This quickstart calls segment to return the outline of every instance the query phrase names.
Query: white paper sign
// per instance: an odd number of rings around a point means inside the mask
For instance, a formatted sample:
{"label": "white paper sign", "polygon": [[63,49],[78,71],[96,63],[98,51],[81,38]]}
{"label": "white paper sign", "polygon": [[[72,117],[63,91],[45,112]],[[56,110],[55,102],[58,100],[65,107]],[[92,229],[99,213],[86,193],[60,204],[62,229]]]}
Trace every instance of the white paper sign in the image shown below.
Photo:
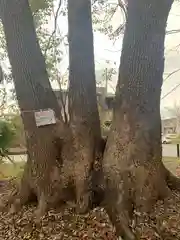
{"label": "white paper sign", "polygon": [[35,112],[35,116],[36,126],[38,127],[48,125],[55,124],[56,122],[55,114],[53,110],[51,109],[46,109],[48,110],[43,110],[37,111]]}

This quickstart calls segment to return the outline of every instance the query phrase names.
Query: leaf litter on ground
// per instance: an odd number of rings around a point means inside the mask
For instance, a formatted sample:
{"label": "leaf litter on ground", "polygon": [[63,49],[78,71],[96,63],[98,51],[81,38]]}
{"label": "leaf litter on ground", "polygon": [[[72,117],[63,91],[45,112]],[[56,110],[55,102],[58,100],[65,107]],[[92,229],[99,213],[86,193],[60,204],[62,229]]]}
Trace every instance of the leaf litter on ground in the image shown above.
{"label": "leaf litter on ground", "polygon": [[[29,205],[23,207],[17,214],[11,214],[8,212],[0,212],[0,240],[78,240],[116,240],[115,231],[109,220],[107,215],[103,208],[97,208],[85,215],[77,215],[74,210],[74,208],[69,206],[51,210],[43,217],[39,223],[34,222],[34,212],[37,206],[33,205]],[[139,239],[154,240],[180,240],[180,193],[173,191],[172,196],[162,201],[158,201],[150,214],[142,214],[138,212],[134,212],[134,217],[132,223],[132,227]],[[5,184],[0,184],[0,198],[6,198],[15,186],[12,181]]]}

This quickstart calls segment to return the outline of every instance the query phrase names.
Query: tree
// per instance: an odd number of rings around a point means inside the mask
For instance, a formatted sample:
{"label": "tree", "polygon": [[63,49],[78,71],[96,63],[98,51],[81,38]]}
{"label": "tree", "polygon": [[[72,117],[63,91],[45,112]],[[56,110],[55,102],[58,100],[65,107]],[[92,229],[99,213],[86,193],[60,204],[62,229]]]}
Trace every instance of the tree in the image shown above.
{"label": "tree", "polygon": [[56,125],[52,125],[39,128],[36,125],[34,115],[35,111],[52,108],[57,118],[61,119],[61,112],[56,98],[53,92],[49,81],[44,58],[41,52],[34,27],[32,14],[29,5],[28,0],[8,1],[2,1],[0,3],[0,14],[4,28],[9,58],[12,67],[12,71],[16,92],[18,102],[24,126],[28,152],[28,158],[21,184],[21,188],[18,194],[14,206],[15,208],[27,202],[35,195],[38,199],[39,207],[37,212],[39,215],[46,209],[47,205],[53,202],[53,198],[56,194],[57,190],[53,184],[56,180],[53,173],[58,171],[57,162],[57,150],[54,143],[56,129]]}
{"label": "tree", "polygon": [[75,169],[75,177],[77,204],[78,211],[84,212],[88,209],[90,197],[91,177],[91,173],[93,169],[93,164],[95,159],[99,154],[99,149],[101,136],[99,115],[98,111],[96,95],[96,89],[95,70],[94,61],[93,38],[91,12],[91,0],[77,0],[79,1],[69,0],[68,3],[69,44],[69,104],[70,122],[73,138]]}
{"label": "tree", "polygon": [[[48,208],[61,200],[67,200],[66,190],[72,186],[76,196],[78,212],[86,212],[90,204],[91,194],[97,174],[101,176],[101,171],[95,171],[95,160],[99,160],[100,170],[102,154],[105,145],[101,143],[101,137],[99,117],[96,96],[94,65],[93,42],[91,15],[91,0],[68,0],[70,74],[69,79],[69,105],[70,121],[67,125],[63,124],[60,108],[50,86],[44,59],[40,50],[33,24],[33,19],[27,0],[14,0],[13,2],[1,0],[0,5],[0,14],[3,23],[17,96],[25,129],[28,152],[28,159],[22,180],[20,191],[16,197],[15,206],[24,204],[33,197],[37,197],[39,205],[38,216],[42,215]],[[130,216],[133,208],[148,211],[155,199],[162,198],[168,195],[170,190],[177,187],[180,189],[179,181],[166,170],[162,163],[161,144],[160,95],[164,65],[164,42],[166,22],[173,1],[169,0],[150,1],[146,0],[129,0],[128,11],[128,20],[126,26],[117,88],[113,122],[102,162],[102,168],[105,180],[104,185],[105,194],[104,205],[112,222],[116,226],[117,234],[129,240],[136,239],[129,226]],[[34,111],[48,108],[52,108],[59,119],[58,124],[38,128],[35,123]],[[60,132],[60,138],[57,142],[57,136]],[[98,179],[96,184],[100,184]],[[101,191],[101,186],[97,189]]]}
{"label": "tree", "polygon": [[170,107],[166,109],[171,113],[172,117],[175,117],[176,119],[176,124],[175,131],[178,135],[179,137],[180,133],[180,108],[179,104],[175,103],[174,102],[174,106],[170,108]]}
{"label": "tree", "polygon": [[[74,75],[70,75],[70,97],[69,99],[71,112],[70,127],[64,125],[59,106],[51,88],[47,74],[45,62],[40,49],[34,27],[30,8],[27,0],[22,0],[11,2],[1,1],[1,18],[3,23],[9,57],[12,68],[12,72],[18,101],[25,130],[28,153],[28,158],[21,184],[20,190],[12,207],[16,209],[36,196],[39,204],[37,212],[38,217],[44,214],[48,207],[64,199],[64,191],[72,184],[75,188],[79,212],[85,212],[89,206],[92,178],[93,163],[96,156],[99,157],[100,147],[100,126],[97,105],[94,65],[93,42],[91,15],[91,6],[90,1],[83,2],[79,1],[76,8],[72,1],[69,2],[69,10],[72,14],[69,20],[70,26],[69,33],[71,41],[70,48],[70,69]],[[46,126],[39,128],[35,125],[34,112],[48,108],[53,109],[58,119],[58,125]],[[58,131],[60,132],[60,138],[58,144],[59,149],[56,147]],[[80,47],[90,50],[79,53]],[[77,65],[77,56],[80,61]],[[63,135],[64,128],[67,134]],[[87,36],[83,35],[86,30]],[[72,29],[76,27],[77,32]],[[11,23],[13,16],[13,25]],[[72,20],[78,20],[74,23]],[[89,74],[87,78],[87,71]]]}
{"label": "tree", "polygon": [[103,160],[103,170],[106,182],[105,205],[111,220],[116,227],[117,234],[125,239],[135,239],[135,235],[132,232],[129,227],[132,212],[134,208],[144,211],[149,211],[154,201],[160,198],[162,199],[169,194],[169,188],[177,187],[175,179],[165,168],[162,163],[161,140],[160,100],[161,86],[162,86],[164,66],[164,41],[167,18],[173,1],[169,0],[166,1],[128,0],[128,18],[123,43],[117,88],[116,91],[116,101],[112,126],[107,142]]}

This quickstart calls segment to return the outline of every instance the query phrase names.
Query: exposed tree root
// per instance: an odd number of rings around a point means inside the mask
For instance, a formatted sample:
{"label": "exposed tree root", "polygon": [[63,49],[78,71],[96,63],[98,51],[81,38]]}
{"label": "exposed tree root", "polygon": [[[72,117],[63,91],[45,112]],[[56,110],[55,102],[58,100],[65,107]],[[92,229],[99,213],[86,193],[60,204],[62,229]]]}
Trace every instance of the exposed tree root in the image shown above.
{"label": "exposed tree root", "polygon": [[[16,193],[10,196],[6,204],[9,208],[11,213],[19,211],[22,206],[36,200],[38,204],[35,212],[35,216],[37,220],[41,218],[49,208],[58,206],[67,201],[75,200],[77,205],[76,210],[80,213],[85,213],[91,208],[97,206],[101,203],[104,196],[104,188],[103,191],[101,186],[99,189],[99,182],[102,176],[101,161],[103,152],[105,147],[104,140],[102,140],[100,148],[101,152],[98,159],[96,159],[95,164],[89,166],[89,172],[87,172],[87,161],[81,162],[75,160],[72,145],[72,139],[70,135],[67,137],[56,141],[57,146],[60,153],[57,164],[53,166],[54,162],[51,160],[51,168],[49,163],[47,166],[42,165],[43,169],[36,164],[34,164],[29,157],[26,165],[19,189],[17,189]],[[34,176],[34,169],[36,170]]]}
{"label": "exposed tree root", "polygon": [[[15,194],[8,199],[6,204],[9,208],[11,213],[15,213],[15,212],[19,211],[22,206],[29,203],[33,201],[37,201],[38,203],[37,211],[35,213],[36,218],[39,219],[44,215],[47,210],[56,204],[60,202],[60,193],[58,183],[59,183],[58,172],[60,172],[57,166],[52,167],[51,165],[51,169],[48,169],[48,167],[44,167],[43,172],[39,171],[41,169],[36,166],[38,165],[33,165],[30,159],[28,157],[27,163],[25,167],[24,173],[22,178],[21,183]],[[36,171],[36,175],[34,177],[33,173],[34,169]],[[44,183],[42,182],[45,181]]]}
{"label": "exposed tree root", "polygon": [[171,192],[169,188],[164,175],[155,168],[150,168],[149,166],[137,165],[132,164],[132,165],[128,167],[123,170],[121,165],[121,168],[116,170],[119,175],[113,176],[115,168],[111,173],[112,166],[111,169],[107,167],[107,172],[105,173],[106,179],[106,187],[105,198],[104,205],[105,203],[105,208],[112,222],[116,229],[117,236],[119,236],[126,240],[132,240],[136,239],[136,234],[132,232],[131,227],[131,222],[133,211],[135,210],[139,212],[150,212],[152,209],[152,207],[158,199],[163,199],[169,196]]}

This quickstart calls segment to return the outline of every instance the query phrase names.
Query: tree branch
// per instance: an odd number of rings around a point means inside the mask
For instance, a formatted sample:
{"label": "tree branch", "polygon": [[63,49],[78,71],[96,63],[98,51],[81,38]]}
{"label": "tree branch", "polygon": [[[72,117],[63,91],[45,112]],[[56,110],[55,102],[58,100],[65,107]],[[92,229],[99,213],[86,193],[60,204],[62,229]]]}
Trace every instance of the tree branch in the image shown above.
{"label": "tree branch", "polygon": [[58,17],[62,2],[62,0],[59,0],[59,2],[57,10],[55,14],[54,25],[54,29],[50,37],[49,38],[46,48],[44,54],[44,55],[46,59],[48,49],[49,49],[50,44],[53,37],[56,32],[57,26],[57,21]]}
{"label": "tree branch", "polygon": [[176,29],[167,31],[166,32],[167,35],[173,34],[180,33],[180,29]]}
{"label": "tree branch", "polygon": [[66,124],[68,123],[68,117],[66,111],[66,104],[67,96],[66,94],[65,99],[63,99],[63,95],[62,90],[60,78],[57,76],[57,80],[60,90],[60,98],[61,102],[64,115],[64,119]]}
{"label": "tree branch", "polygon": [[177,69],[167,75],[167,77],[165,78],[163,83],[169,78],[176,73],[180,71],[180,68]]}
{"label": "tree branch", "polygon": [[121,32],[123,32],[125,28],[125,24],[127,21],[128,16],[127,13],[127,6],[124,1],[125,0],[118,0],[118,4],[120,8],[121,9],[123,14],[124,14],[125,20],[124,18],[124,23],[119,26],[113,33],[112,35],[113,37],[118,36],[119,36]]}
{"label": "tree branch", "polygon": [[122,10],[124,14],[125,18],[126,22],[128,17],[127,14],[127,7],[125,3],[121,0],[118,0],[118,4],[119,6]]}
{"label": "tree branch", "polygon": [[170,91],[161,98],[161,100],[162,100],[172,93],[173,92],[178,88],[180,87],[180,84],[177,85]]}

